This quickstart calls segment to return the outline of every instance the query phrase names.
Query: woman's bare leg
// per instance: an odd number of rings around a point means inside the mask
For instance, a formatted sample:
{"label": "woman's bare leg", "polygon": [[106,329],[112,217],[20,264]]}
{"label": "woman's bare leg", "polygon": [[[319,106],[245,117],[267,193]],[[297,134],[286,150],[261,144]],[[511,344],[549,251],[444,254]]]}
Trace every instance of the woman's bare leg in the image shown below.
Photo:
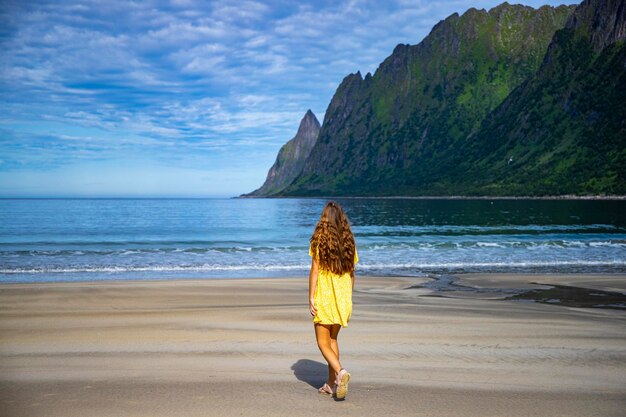
{"label": "woman's bare leg", "polygon": [[[335,375],[341,370],[341,366],[338,355],[338,347],[336,338],[339,331],[337,328],[333,333],[333,326],[341,327],[338,325],[329,325],[315,324],[315,333],[318,346],[329,366],[329,384],[331,388],[334,383],[334,377],[330,380],[331,372]],[[331,335],[334,335],[334,342],[331,342]],[[333,343],[336,346],[336,352],[332,347]]]}
{"label": "woman's bare leg", "polygon": [[[331,326],[330,331],[330,344],[331,348],[336,355],[339,361],[339,349],[337,340],[338,334],[341,328],[341,325],[336,324]],[[329,364],[328,369],[328,385],[332,387],[335,383],[337,375],[337,373]]]}

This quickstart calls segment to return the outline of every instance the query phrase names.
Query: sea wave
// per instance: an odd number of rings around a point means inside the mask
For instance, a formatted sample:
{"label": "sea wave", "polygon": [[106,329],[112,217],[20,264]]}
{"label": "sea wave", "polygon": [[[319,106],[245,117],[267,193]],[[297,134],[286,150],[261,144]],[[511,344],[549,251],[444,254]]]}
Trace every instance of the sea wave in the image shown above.
{"label": "sea wave", "polygon": [[482,268],[499,267],[509,267],[513,268],[520,267],[548,267],[571,266],[626,266],[626,260],[589,261],[587,260],[568,260],[563,261],[522,261],[500,262],[414,262],[387,264],[385,263],[372,263],[359,265],[359,269],[365,270],[372,269],[434,269],[478,267]]}
{"label": "sea wave", "polygon": [[80,250],[70,249],[63,249],[53,250],[49,249],[15,250],[0,250],[0,256],[59,256],[85,256],[100,255],[104,256],[113,255],[120,255],[124,256],[129,255],[170,253],[175,254],[195,254],[228,253],[271,252],[299,252],[306,251],[307,247],[284,246],[280,247],[261,246],[257,247],[249,246],[245,247],[239,246],[234,247],[199,247],[177,248],[166,247],[146,248],[126,248],[117,250],[103,249]]}
{"label": "sea wave", "polygon": [[111,266],[100,266],[60,267],[7,268],[0,269],[0,274],[29,274],[52,273],[109,273],[132,272],[166,272],[189,271],[197,272],[210,271],[244,271],[248,270],[277,271],[305,269],[308,265],[218,265],[204,264],[202,265],[170,265],[148,266],[123,266],[119,265]]}
{"label": "sea wave", "polygon": [[[493,239],[495,240],[479,240],[408,242],[391,242],[361,243],[357,242],[359,251],[422,250],[455,249],[481,249],[516,248],[537,249],[560,248],[605,248],[626,249],[626,240],[621,239],[609,240],[504,240]],[[308,248],[304,246],[220,246],[216,247],[189,247],[125,248],[117,250],[103,249],[52,249],[0,250],[0,257],[57,257],[70,256],[70,257],[147,255],[152,254],[189,254],[194,255],[240,253],[297,253],[306,252]]]}
{"label": "sea wave", "polygon": [[[487,235],[496,237],[513,235],[530,238],[537,236],[564,235],[569,237],[573,234],[587,235],[602,234],[624,236],[624,229],[610,224],[538,225],[438,225],[356,226],[352,227],[357,239],[361,238],[367,240],[371,238],[401,238],[423,236],[458,236],[462,235],[475,236]],[[48,247],[63,246],[71,248],[100,247],[115,251],[118,246],[125,249],[132,248],[140,249],[167,248],[171,250],[178,250],[186,248],[214,248],[218,249],[233,248],[244,251],[257,248],[250,241],[238,240],[231,241],[199,238],[177,239],[171,239],[159,237],[138,239],[114,237],[104,238],[103,234],[99,235],[100,239],[93,235],[77,236],[57,236],[53,239],[42,238],[36,233],[1,236],[0,248],[25,247]]]}
{"label": "sea wave", "polygon": [[626,249],[626,239],[597,241],[591,240],[587,241],[583,240],[537,240],[533,241],[521,240],[498,240],[494,239],[493,241],[470,241],[466,240],[460,241],[411,242],[390,243],[379,243],[359,245],[360,249],[372,250],[376,251],[385,250],[412,249],[423,249],[427,250],[440,249],[460,248],[467,249],[514,248],[542,249],[543,248],[589,248],[598,247],[621,248]]}
{"label": "sea wave", "polygon": [[[127,266],[117,265],[95,266],[59,267],[34,267],[0,268],[0,274],[9,275],[13,274],[80,273],[116,273],[139,272],[183,272],[187,271],[196,272],[229,271],[299,271],[308,270],[311,264],[243,264],[237,265],[215,264],[201,264],[197,265],[131,265]],[[626,260],[601,260],[597,261],[583,260],[564,260],[562,261],[535,261],[487,262],[408,262],[386,263],[363,263],[357,265],[357,271],[364,272],[372,270],[418,270],[480,268],[496,268],[561,267],[565,266],[594,267],[626,266]]]}
{"label": "sea wave", "polygon": [[408,225],[386,226],[356,226],[352,228],[356,233],[362,236],[407,236],[430,235],[481,235],[486,234],[490,235],[507,234],[546,234],[562,232],[583,232],[587,233],[592,232],[602,233],[623,232],[623,229],[609,224],[592,224],[586,225],[582,224],[564,225],[540,225],[530,224],[528,225],[432,225],[418,226]]}

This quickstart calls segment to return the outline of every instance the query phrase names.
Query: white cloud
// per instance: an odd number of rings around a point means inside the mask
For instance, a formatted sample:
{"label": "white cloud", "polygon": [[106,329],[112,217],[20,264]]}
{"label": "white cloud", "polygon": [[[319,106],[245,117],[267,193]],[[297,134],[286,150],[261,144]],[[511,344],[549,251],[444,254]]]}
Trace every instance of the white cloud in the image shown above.
{"label": "white cloud", "polygon": [[259,35],[261,36],[257,36],[253,37],[244,44],[245,48],[248,49],[262,47],[268,44],[268,42],[272,39],[267,35]]}
{"label": "white cloud", "polygon": [[219,66],[225,62],[225,56],[206,56],[202,57],[198,56],[200,57],[195,57],[182,68],[182,71],[187,73],[206,74],[212,74]]}
{"label": "white cloud", "polygon": [[218,2],[215,7],[213,14],[214,17],[230,21],[253,20],[258,20],[264,17],[265,14],[269,11],[269,7],[265,4],[254,1],[240,1],[236,2]]}
{"label": "white cloud", "polygon": [[210,22],[213,24],[199,25],[189,22],[177,21],[157,30],[148,32],[148,36],[160,42],[167,44],[178,44],[186,42],[191,42],[215,38],[223,38],[231,35],[227,27],[220,22]]}

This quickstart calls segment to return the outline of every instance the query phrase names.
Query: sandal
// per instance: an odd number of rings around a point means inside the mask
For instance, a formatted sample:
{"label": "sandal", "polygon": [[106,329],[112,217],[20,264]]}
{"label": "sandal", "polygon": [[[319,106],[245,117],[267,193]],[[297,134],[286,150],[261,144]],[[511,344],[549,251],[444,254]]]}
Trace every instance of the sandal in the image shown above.
{"label": "sandal", "polygon": [[331,395],[334,396],[335,394],[334,390],[326,383],[320,388],[319,388],[318,392],[321,394]]}
{"label": "sandal", "polygon": [[336,385],[337,386],[336,395],[337,400],[342,400],[346,397],[348,390],[348,384],[351,376],[349,372],[342,367],[337,376]]}

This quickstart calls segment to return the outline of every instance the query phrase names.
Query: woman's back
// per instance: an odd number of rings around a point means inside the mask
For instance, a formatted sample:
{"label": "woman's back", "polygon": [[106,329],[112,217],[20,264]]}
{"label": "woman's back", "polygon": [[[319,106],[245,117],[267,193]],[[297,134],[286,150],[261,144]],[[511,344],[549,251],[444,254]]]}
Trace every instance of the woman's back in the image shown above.
{"label": "woman's back", "polygon": [[327,324],[338,324],[347,328],[352,311],[352,295],[354,272],[354,266],[358,261],[358,256],[353,235],[348,220],[340,206],[333,202],[329,202],[325,208],[313,234],[310,243],[309,254],[317,264],[318,269],[314,300],[318,312],[314,317],[314,323]]}

